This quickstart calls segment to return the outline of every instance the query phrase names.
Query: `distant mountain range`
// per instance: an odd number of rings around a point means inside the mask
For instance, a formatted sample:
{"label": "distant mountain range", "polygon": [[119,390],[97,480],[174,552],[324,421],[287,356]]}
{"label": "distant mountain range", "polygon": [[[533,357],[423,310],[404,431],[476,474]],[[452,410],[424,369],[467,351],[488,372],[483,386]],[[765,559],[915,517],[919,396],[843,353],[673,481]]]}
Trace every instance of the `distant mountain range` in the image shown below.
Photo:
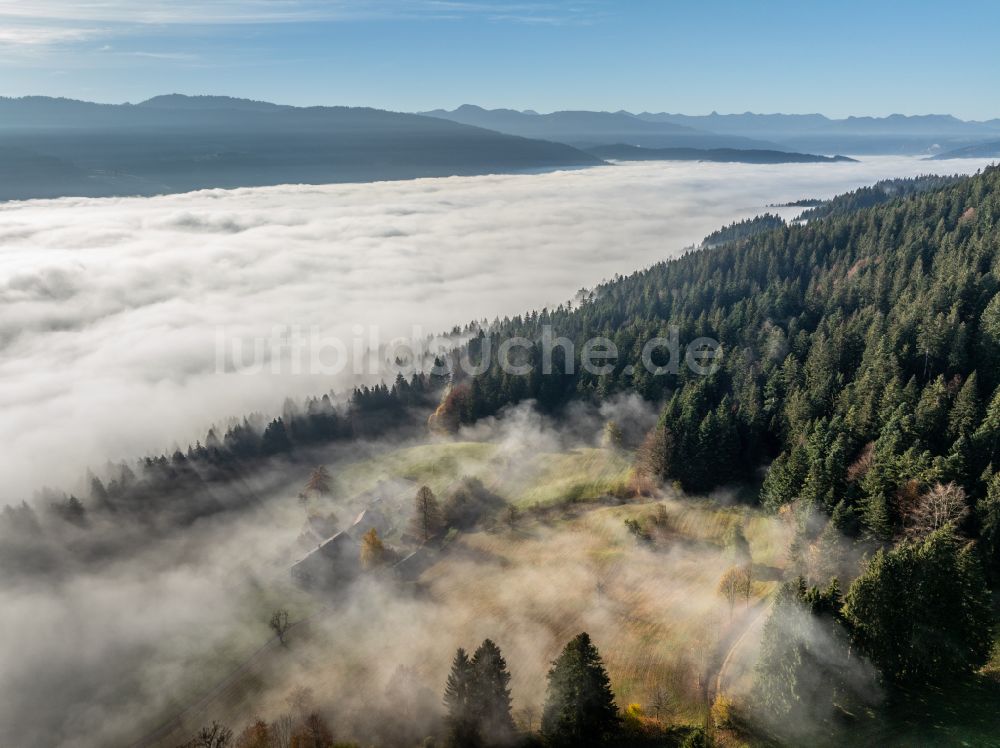
{"label": "distant mountain range", "polygon": [[601,160],[566,144],[523,138],[430,117],[365,108],[331,107],[295,107],[223,97],[192,97],[173,95],[157,97],[136,105],[110,105],[41,97],[0,100],[0,200],[66,196],[150,195],[203,189],[298,183],[326,183],[523,171],[600,164]]}
{"label": "distant mountain range", "polygon": [[813,155],[847,153],[906,153],[955,157],[1000,156],[1000,120],[970,123],[945,115],[832,118],[819,115],[750,114],[693,116],[663,113],[563,111],[548,114],[464,105],[452,111],[437,110],[416,114],[347,107],[298,107],[220,96],[188,96],[173,93],[136,104],[112,105],[49,97],[0,98],[0,200],[74,196],[154,195],[194,190],[297,183],[312,184],[531,171],[598,165],[606,160],[677,160],[773,163],[844,161],[846,157]]}
{"label": "distant mountain range", "polygon": [[925,154],[957,147],[997,136],[1000,132],[1000,119],[984,122],[964,121],[949,115],[928,115],[908,116],[896,114],[885,117],[850,117],[843,119],[832,119],[819,114],[794,115],[782,114],[742,114],[693,116],[677,114],[644,112],[635,116],[645,121],[688,126],[728,134],[771,139],[790,149],[828,153],[877,154]]}
{"label": "distant mountain range", "polygon": [[948,115],[905,116],[897,114],[882,118],[868,117],[829,118],[819,114],[713,114],[696,116],[670,113],[590,112],[571,111],[542,114],[529,110],[523,112],[507,109],[487,110],[473,105],[464,105],[452,111],[434,110],[424,114],[518,135],[547,138],[583,147],[616,143],[647,147],[744,148],[832,154],[932,154],[997,138],[1000,134],[1000,119],[983,122],[964,121]]}
{"label": "distant mountain range", "polygon": [[622,144],[605,146],[597,146],[586,150],[593,155],[604,160],[646,160],[701,161],[760,164],[809,163],[853,162],[856,160],[841,155],[827,156],[773,150],[721,148],[715,149],[680,148],[646,148]]}
{"label": "distant mountain range", "polygon": [[559,111],[543,115],[532,111],[521,112],[509,109],[488,110],[472,105],[463,105],[452,111],[434,110],[420,113],[427,116],[531,138],[542,138],[581,147],[622,143],[651,148],[679,147],[696,148],[754,148],[782,150],[780,145],[764,140],[733,134],[717,134],[680,123],[648,120],[626,112]]}

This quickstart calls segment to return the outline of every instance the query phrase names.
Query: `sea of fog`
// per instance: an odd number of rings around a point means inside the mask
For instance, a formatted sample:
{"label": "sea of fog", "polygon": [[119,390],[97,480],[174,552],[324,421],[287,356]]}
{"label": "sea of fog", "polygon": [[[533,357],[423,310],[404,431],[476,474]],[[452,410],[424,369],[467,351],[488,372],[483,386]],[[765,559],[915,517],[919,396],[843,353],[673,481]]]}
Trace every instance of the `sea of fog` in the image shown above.
{"label": "sea of fog", "polygon": [[570,300],[579,289],[676,255],[721,225],[763,212],[769,204],[809,197],[823,198],[888,177],[976,171],[987,162],[976,160],[926,162],[914,158],[868,157],[857,163],[768,165],[693,163],[634,163],[543,174],[444,178],[364,184],[217,190],[150,198],[50,200],[0,204],[0,458],[0,503],[24,499],[43,483],[71,490],[85,467],[157,451],[200,438],[211,423],[254,410],[276,413],[285,397],[317,394],[348,385],[335,377],[290,368],[251,375],[220,371],[217,352],[220,330],[224,340],[271,340],[279,330],[315,331],[347,341],[350,350],[377,331],[380,340],[441,331],[469,321],[535,309]]}

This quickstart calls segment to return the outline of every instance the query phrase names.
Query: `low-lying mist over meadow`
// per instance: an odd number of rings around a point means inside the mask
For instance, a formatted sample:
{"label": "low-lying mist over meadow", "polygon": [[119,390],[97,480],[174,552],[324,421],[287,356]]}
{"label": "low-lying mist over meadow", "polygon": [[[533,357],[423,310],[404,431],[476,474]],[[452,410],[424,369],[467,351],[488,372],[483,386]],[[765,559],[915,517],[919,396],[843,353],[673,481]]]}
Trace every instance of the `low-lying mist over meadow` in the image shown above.
{"label": "low-lying mist over meadow", "polygon": [[[295,326],[367,345],[374,327],[383,343],[398,335],[439,333],[473,320],[513,314],[566,302],[581,288],[676,255],[722,225],[762,212],[768,204],[832,195],[886,177],[929,172],[929,163],[915,158],[873,157],[858,163],[765,166],[697,163],[626,164],[545,174],[445,178],[368,184],[220,190],[151,198],[71,199],[3,204],[0,211],[0,436],[7,447],[0,459],[3,501],[20,501],[44,483],[70,490],[85,468],[112,459],[139,456],[200,438],[211,423],[255,410],[275,413],[286,396],[314,395],[352,385],[357,380],[284,370],[248,376],[217,373],[216,340],[221,329],[226,340],[270,339]],[[935,171],[975,171],[982,161],[934,162]],[[794,216],[798,209],[772,209]]]}
{"label": "low-lying mist over meadow", "polygon": [[[369,442],[331,447],[314,455],[332,475],[329,494],[303,496],[309,465],[277,463],[247,483],[257,499],[244,507],[137,544],[128,554],[74,571],[30,578],[3,591],[0,693],[0,741],[27,747],[123,745],[145,737],[144,745],[176,746],[213,720],[239,727],[258,717],[271,721],[318,710],[343,737],[389,745],[414,743],[441,726],[440,696],[454,649],[491,638],[501,646],[511,668],[515,713],[521,724],[538,726],[547,669],[564,644],[582,630],[590,633],[606,660],[620,703],[650,703],[669,692],[660,716],[696,715],[706,693],[746,691],[756,654],[755,637],[732,638],[747,625],[757,634],[769,607],[762,600],[780,581],[791,524],[738,506],[730,493],[692,502],[677,491],[638,501],[615,501],[632,479],[631,448],[657,417],[653,408],[630,395],[598,406],[575,405],[557,423],[526,404],[454,434],[404,442]],[[382,530],[386,543],[405,556],[415,493],[424,484],[443,499],[471,479],[498,502],[481,520],[441,546],[417,585],[390,574],[370,573],[332,593],[309,592],[294,584],[288,568],[315,546],[306,536],[319,517],[330,530],[349,528],[356,513],[374,507],[388,519]],[[729,602],[716,590],[719,577],[739,559],[727,538],[738,525],[746,533],[753,562],[753,588]],[[282,607],[295,623],[284,646],[273,640],[267,618]],[[620,445],[607,443],[607,422],[623,423]],[[88,527],[90,533],[117,533],[121,527]],[[639,535],[624,520],[641,523]]]}

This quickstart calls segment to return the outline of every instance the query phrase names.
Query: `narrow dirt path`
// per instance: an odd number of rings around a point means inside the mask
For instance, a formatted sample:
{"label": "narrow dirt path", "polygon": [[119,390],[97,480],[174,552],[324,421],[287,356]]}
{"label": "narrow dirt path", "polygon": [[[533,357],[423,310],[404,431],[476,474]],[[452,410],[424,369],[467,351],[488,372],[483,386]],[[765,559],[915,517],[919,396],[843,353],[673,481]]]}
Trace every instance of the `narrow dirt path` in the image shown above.
{"label": "narrow dirt path", "polygon": [[716,695],[722,692],[726,674],[735,654],[747,639],[750,634],[762,623],[766,615],[771,610],[773,603],[767,599],[759,602],[752,618],[729,648],[718,670],[715,680],[712,696],[713,702]]}

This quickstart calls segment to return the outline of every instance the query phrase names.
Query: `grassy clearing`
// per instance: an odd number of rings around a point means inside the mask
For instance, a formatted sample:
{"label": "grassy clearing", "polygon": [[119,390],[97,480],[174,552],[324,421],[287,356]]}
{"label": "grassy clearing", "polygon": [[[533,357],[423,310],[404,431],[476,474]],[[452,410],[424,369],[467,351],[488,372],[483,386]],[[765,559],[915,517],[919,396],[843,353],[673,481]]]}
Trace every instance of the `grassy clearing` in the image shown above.
{"label": "grassy clearing", "polygon": [[520,507],[539,506],[543,507],[564,502],[589,501],[608,495],[622,492],[628,480],[630,468],[630,459],[626,454],[618,450],[590,448],[579,448],[565,453],[549,453],[538,455],[533,462],[523,466],[524,476],[513,475],[505,487],[508,500]]}
{"label": "grassy clearing", "polygon": [[[335,496],[322,502],[344,519],[357,508],[358,494],[385,485],[401,494],[388,503],[401,515],[393,520],[405,524],[412,486],[427,484],[440,495],[461,475],[477,476],[507,500],[522,507],[548,508],[547,512],[524,512],[513,528],[506,525],[459,534],[412,591],[391,584],[353,595],[350,602],[318,599],[302,601],[301,610],[333,603],[333,613],[294,635],[289,648],[265,652],[243,676],[196,713],[161,745],[171,745],[200,724],[215,719],[234,726],[248,722],[256,713],[269,718],[287,709],[287,695],[298,686],[309,686],[323,707],[329,703],[346,731],[353,713],[370,712],[382,697],[387,679],[398,665],[410,666],[433,691],[439,691],[456,646],[474,647],[486,636],[499,642],[511,666],[516,708],[542,706],[547,668],[566,641],[584,629],[592,634],[606,661],[619,704],[649,704],[657,686],[673,693],[669,719],[697,724],[704,716],[701,686],[730,624],[728,605],[715,594],[716,582],[729,563],[722,541],[730,524],[746,519],[746,533],[755,557],[764,565],[778,564],[783,527],[779,521],[708,499],[665,498],[670,528],[647,544],[634,538],[625,527],[625,519],[648,520],[657,510],[653,499],[611,504],[594,501],[617,491],[629,477],[630,455],[617,450],[582,448],[556,453],[537,453],[515,461],[497,443],[439,442],[389,452],[330,468],[336,482]],[[202,692],[232,670],[232,662],[267,639],[265,615],[279,603],[298,606],[297,591],[274,579],[246,598],[240,632],[227,650],[209,654],[197,671]],[[755,587],[754,600],[770,594],[772,583],[764,580]]]}
{"label": "grassy clearing", "polygon": [[506,500],[520,507],[538,506],[545,507],[562,503],[594,500],[612,493],[620,493],[628,480],[631,460],[629,455],[619,450],[579,448],[564,452],[545,452],[513,458],[494,443],[444,441],[396,450],[337,468],[335,472],[335,493],[339,501],[375,488],[380,482],[397,481],[429,486],[440,495],[459,478],[466,476],[478,478]]}
{"label": "grassy clearing", "polygon": [[429,486],[437,493],[441,493],[459,477],[466,475],[488,479],[496,469],[498,448],[495,444],[484,442],[439,442],[395,450],[367,459],[337,467],[335,474],[335,494],[341,498],[373,489],[380,481],[392,480],[406,481]]}

